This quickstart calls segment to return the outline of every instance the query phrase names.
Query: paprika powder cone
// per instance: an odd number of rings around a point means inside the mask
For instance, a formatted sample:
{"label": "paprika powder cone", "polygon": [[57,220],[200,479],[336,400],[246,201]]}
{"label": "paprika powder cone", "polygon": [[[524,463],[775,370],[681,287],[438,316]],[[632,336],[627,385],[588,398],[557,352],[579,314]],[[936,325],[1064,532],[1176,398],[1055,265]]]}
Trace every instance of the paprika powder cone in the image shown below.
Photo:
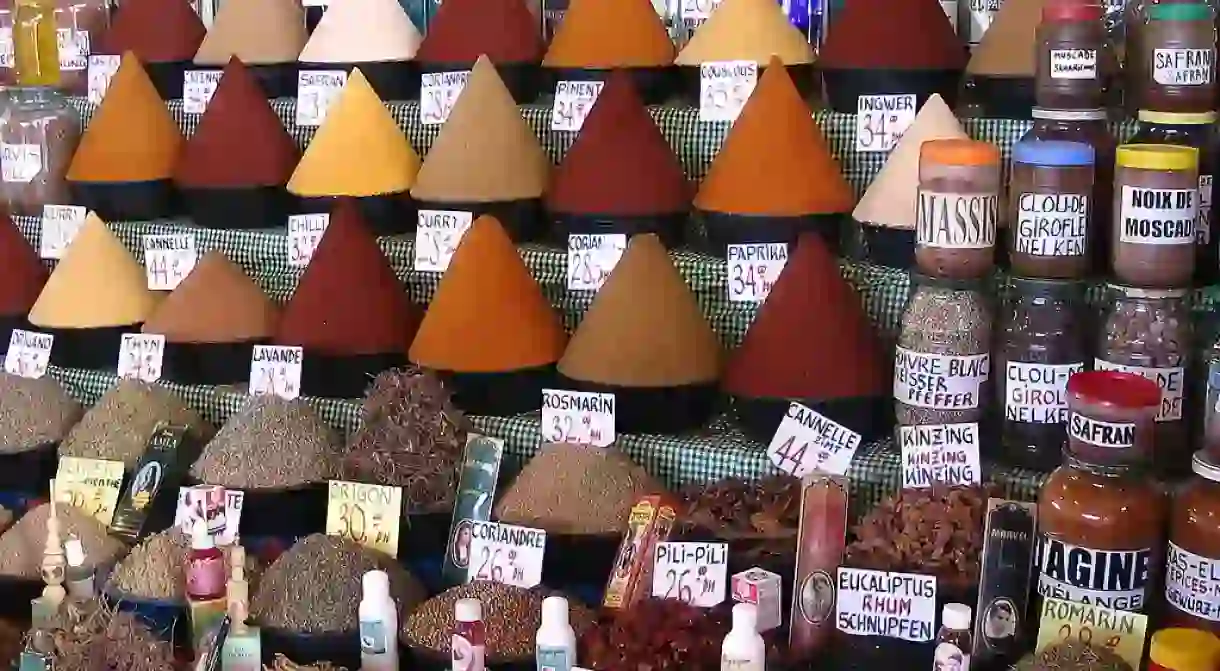
{"label": "paprika powder cone", "polygon": [[470,71],[477,60],[484,55],[494,64],[500,77],[518,104],[532,103],[537,97],[541,86],[539,65],[546,50],[538,19],[523,0],[501,0],[489,3],[484,0],[445,0],[429,21],[426,35],[415,58],[423,74]]}
{"label": "paprika powder cone", "polygon": [[142,332],[166,336],[161,379],[186,384],[222,385],[248,382],[253,345],[269,343],[278,325],[279,309],[244,271],[217,249],[203,255],[188,275],[158,306],[143,326]]}
{"label": "paprika powder cone", "polygon": [[208,31],[188,0],[127,0],[120,11],[113,13],[110,25],[92,47],[91,54],[120,56],[127,51],[133,52],[141,60],[150,79],[164,100],[182,99],[185,72]]}
{"label": "paprika powder cone", "polygon": [[968,51],[959,38],[940,3],[935,0],[847,0],[842,10],[835,14],[835,29],[828,32],[819,51],[818,68],[825,84],[827,100],[834,111],[851,114],[858,113],[858,100],[861,96],[912,94],[916,96],[916,105],[922,105],[932,94],[939,94],[952,104],[956,101],[960,79],[968,58]]}
{"label": "paprika powder cone", "polygon": [[552,164],[489,59],[480,57],[441,130],[428,152],[410,192],[420,212],[434,211],[460,212],[475,219],[484,214],[496,216],[514,241],[521,242],[537,239],[544,231],[541,202]]}
{"label": "paprika powder cone", "polygon": [[279,345],[304,347],[301,391],[303,395],[346,398],[360,398],[369,381],[379,372],[405,363],[407,350],[419,323],[417,308],[410,301],[403,286],[363,221],[356,203],[350,199],[339,199],[330,215],[329,224],[282,315],[274,343]]}
{"label": "paprika powder cone", "polygon": [[250,69],[268,98],[295,97],[297,92],[297,59],[308,38],[305,26],[305,12],[298,0],[245,0],[241,2],[223,2],[217,11],[210,28],[194,57],[194,66],[214,70],[224,67],[235,55]]}
{"label": "paprika powder cone", "polygon": [[303,199],[302,209],[306,212],[328,212],[337,198],[356,198],[365,222],[376,236],[414,232],[417,222],[416,209],[408,194],[420,169],[420,160],[404,133],[359,69],[354,68],[341,91],[328,109],[325,119],[310,142],[287,185],[289,192]]}
{"label": "paprika powder cone", "polygon": [[611,72],[622,69],[630,73],[640,95],[649,104],[660,104],[667,101],[675,91],[676,82],[674,64],[676,51],[665,25],[650,0],[571,0],[543,61],[552,81],[604,81]]}
{"label": "paprika powder cone", "polygon": [[234,56],[227,65],[195,131],[187,141],[174,171],[174,180],[195,223],[208,228],[229,229],[251,229],[281,227],[289,214],[296,209],[294,200],[284,188],[300,158],[300,152],[276,112],[272,109],[258,83],[241,62]]}
{"label": "paprika powder cone", "polygon": [[876,264],[905,269],[914,267],[914,255],[920,148],[925,141],[944,139],[968,139],[957,118],[939,95],[934,95],[925,103],[863,195],[852,214],[853,219],[859,223],[864,237],[867,259]]}
{"label": "paprika powder cone", "polygon": [[539,409],[543,390],[554,382],[554,366],[563,353],[567,338],[562,322],[526,266],[512,240],[494,216],[482,216],[464,234],[428,308],[408,354],[411,362],[446,377],[454,390],[456,405],[471,415],[510,416]]}
{"label": "paprika powder cone", "polygon": [[983,117],[1029,119],[1035,102],[1034,89],[1037,44],[1036,31],[1040,23],[1045,0],[1005,0],[1000,7],[982,40],[974,50],[966,69],[967,81],[974,86],[967,89],[970,101],[981,107]]}
{"label": "paprika powder cone", "polygon": [[157,298],[148,288],[145,270],[95,213],[91,212],[50,276],[29,312],[29,322],[37,330],[54,336],[50,362],[58,366],[113,371],[116,364],[123,332],[137,332],[156,306]]}
{"label": "paprika powder cone", "polygon": [[576,234],[620,234],[655,233],[671,248],[680,245],[690,206],[690,186],[683,169],[669,144],[638,96],[631,76],[626,71],[614,71],[609,77],[583,124],[576,139],[553,174],[547,197],[547,208],[565,248],[568,236]]}
{"label": "paprika powder cone", "polygon": [[892,385],[882,346],[855,290],[843,279],[837,261],[816,234],[807,233],[802,236],[738,348],[729,357],[721,387],[733,399],[739,422],[758,442],[769,443],[792,402],[798,402],[870,440],[888,435],[892,426]]}
{"label": "paprika powder cone", "polygon": [[48,271],[41,261],[38,254],[6,213],[0,212],[0,348],[7,348],[12,329],[29,329],[27,316],[47,281]]}
{"label": "paprika powder cone", "polygon": [[416,54],[423,38],[398,0],[345,0],[328,7],[297,59],[302,70],[341,70],[347,72],[357,65],[380,97],[385,100],[410,100],[418,98],[420,89],[418,72],[411,61]]}
{"label": "paprika powder cone", "polygon": [[636,235],[586,311],[558,365],[561,389],[615,394],[617,433],[677,433],[701,427],[713,412],[723,352],[717,336],[700,310],[700,306],[656,235]]}
{"label": "paprika powder cone", "polygon": [[103,99],[83,133],[66,175],[74,203],[94,211],[102,218],[112,220],[149,220],[174,216],[179,207],[171,177],[184,140],[179,127],[133,53],[129,51],[123,55],[120,67],[112,78]]}
{"label": "paprika powder cone", "polygon": [[703,180],[693,205],[701,216],[710,241],[718,254],[724,255],[728,244],[779,243],[793,245],[802,231],[813,230],[821,233],[829,246],[837,250],[841,226],[854,205],[854,196],[810,111],[782,67],[769,67],[764,71]]}

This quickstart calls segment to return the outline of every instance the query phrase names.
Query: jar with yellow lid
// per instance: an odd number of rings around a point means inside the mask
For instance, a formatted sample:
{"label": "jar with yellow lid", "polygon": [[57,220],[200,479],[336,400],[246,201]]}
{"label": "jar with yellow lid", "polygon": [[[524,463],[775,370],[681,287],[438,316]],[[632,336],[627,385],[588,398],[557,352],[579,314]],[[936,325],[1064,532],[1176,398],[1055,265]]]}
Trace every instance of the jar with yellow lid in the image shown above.
{"label": "jar with yellow lid", "polygon": [[1145,288],[1182,288],[1190,286],[1195,260],[1195,230],[1199,207],[1198,179],[1199,152],[1196,148],[1165,144],[1124,144],[1117,148],[1113,213],[1114,225],[1111,238],[1111,269],[1118,281],[1131,286]]}
{"label": "jar with yellow lid", "polygon": [[925,141],[920,148],[915,251],[917,269],[928,276],[952,279],[977,279],[985,276],[993,269],[1001,185],[1001,154],[996,146],[986,142],[962,139]]}
{"label": "jar with yellow lid", "polygon": [[1206,631],[1184,628],[1167,628],[1156,632],[1152,637],[1149,653],[1149,671],[1216,671],[1220,666],[1220,638]]}

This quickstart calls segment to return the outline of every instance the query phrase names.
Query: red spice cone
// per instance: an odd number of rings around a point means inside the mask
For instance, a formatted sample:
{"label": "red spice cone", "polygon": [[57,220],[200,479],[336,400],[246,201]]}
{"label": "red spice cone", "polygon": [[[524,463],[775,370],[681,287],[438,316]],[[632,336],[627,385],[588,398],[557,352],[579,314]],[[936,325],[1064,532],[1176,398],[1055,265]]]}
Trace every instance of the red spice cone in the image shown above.
{"label": "red spice cone", "polygon": [[888,367],[882,354],[883,349],[855,291],[842,277],[835,257],[830,254],[817,234],[805,233],[800,238],[797,246],[739,346],[730,357],[722,385],[726,393],[742,397],[821,400],[887,396],[891,393]]}
{"label": "red spice cone", "polygon": [[494,63],[540,63],[547,48],[541,36],[539,21],[523,0],[446,0],[429,23],[427,32],[414,60],[424,63],[451,65],[473,64],[484,53]]}
{"label": "red spice cone", "polygon": [[223,74],[194,134],[188,139],[176,165],[174,179],[181,186],[206,188],[225,187],[282,186],[287,183],[300,158],[300,152],[279,117],[269,104],[261,87],[239,59],[233,56],[225,68]]}
{"label": "red spice cone", "polygon": [[552,176],[547,193],[547,207],[553,212],[563,213],[640,216],[685,212],[690,207],[691,191],[682,166],[636,91],[632,78],[625,70],[614,70],[586,118],[577,138]]}
{"label": "red spice cone", "polygon": [[0,316],[26,315],[37,299],[50,274],[24,236],[13,223],[7,213],[0,213]]}
{"label": "red spice cone", "polygon": [[829,32],[819,54],[818,67],[834,69],[899,69],[903,70],[964,69],[969,55],[937,0],[847,0],[843,10],[835,15],[835,29]]}
{"label": "red spice cone", "polygon": [[349,199],[340,199],[332,210],[327,228],[282,315],[275,343],[281,345],[304,347],[306,351],[333,356],[347,356],[369,354],[406,353],[420,322],[419,310],[410,301],[403,286],[363,221],[355,203]]}
{"label": "red spice cone", "polygon": [[145,63],[191,61],[195,55],[206,34],[206,28],[195,11],[187,0],[124,0],[121,10],[115,13],[113,21],[92,52],[100,54],[120,55],[127,51],[132,51]]}

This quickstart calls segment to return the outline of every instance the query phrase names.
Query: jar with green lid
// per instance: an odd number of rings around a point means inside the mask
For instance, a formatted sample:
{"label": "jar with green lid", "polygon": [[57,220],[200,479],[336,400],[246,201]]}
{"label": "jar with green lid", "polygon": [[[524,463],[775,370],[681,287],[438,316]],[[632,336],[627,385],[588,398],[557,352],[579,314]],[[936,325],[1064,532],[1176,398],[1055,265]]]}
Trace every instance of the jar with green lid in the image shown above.
{"label": "jar with green lid", "polygon": [[1155,288],[1178,288],[1190,286],[1195,261],[1195,231],[1198,212],[1198,168],[1199,152],[1196,148],[1162,144],[1124,144],[1117,149],[1113,216],[1114,224],[1111,237],[1111,271],[1120,282],[1136,287]]}
{"label": "jar with green lid", "polygon": [[[1148,8],[1148,23],[1140,27],[1142,52],[1138,52],[1139,66],[1131,69],[1134,80],[1129,80],[1128,92],[1136,92],[1140,108],[1164,112],[1206,112],[1215,108],[1216,92],[1215,70],[1216,50],[1215,14],[1207,4],[1200,2],[1156,4]],[[1131,54],[1129,62],[1138,54]]]}

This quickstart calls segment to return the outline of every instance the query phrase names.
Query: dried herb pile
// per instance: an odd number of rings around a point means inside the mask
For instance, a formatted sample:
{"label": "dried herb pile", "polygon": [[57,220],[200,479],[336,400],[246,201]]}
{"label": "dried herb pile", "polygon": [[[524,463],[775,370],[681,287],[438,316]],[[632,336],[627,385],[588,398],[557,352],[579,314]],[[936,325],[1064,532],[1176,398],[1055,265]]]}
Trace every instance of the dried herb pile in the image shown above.
{"label": "dried herb pile", "polygon": [[[171,527],[146,538],[118,563],[110,577],[110,587],[122,596],[179,602],[185,602],[186,569],[189,557],[190,538],[176,527]],[[256,589],[261,572],[261,566],[251,552],[246,554],[246,579],[251,583],[251,589]],[[225,555],[226,574],[228,570],[228,553],[232,546],[221,548]]]}
{"label": "dried herb pile", "polygon": [[50,653],[55,671],[176,671],[177,667],[172,644],[157,637],[144,622],[132,613],[114,610],[97,600],[81,604],[69,602],[59,615],[50,636],[36,635],[36,639],[49,639]]}
{"label": "dried herb pile", "polygon": [[0,619],[0,666],[7,668],[17,668],[17,664],[20,654],[24,648],[25,632],[17,622],[4,619]]}
{"label": "dried herb pile", "polygon": [[148,439],[160,424],[186,425],[197,438],[207,439],[215,430],[206,422],[175,393],[163,387],[135,380],[121,380],[103,395],[70,432],[59,448],[59,455],[122,461],[130,469],[135,467],[144,452]]}
{"label": "dried herb pile", "polygon": [[[36,579],[40,577],[40,570],[47,533],[46,528],[52,505],[47,502],[29,511],[0,536],[0,575]],[[86,554],[86,565],[93,567],[109,564],[125,550],[123,544],[107,535],[107,529],[96,520],[78,509],[63,503],[55,505],[61,536],[65,539],[72,535],[80,540]]]}
{"label": "dried herb pile", "polygon": [[1066,640],[1046,648],[1040,652],[1027,655],[1014,667],[1014,671],[1134,671],[1130,665],[1114,652],[1106,648],[1093,646],[1074,640]]}
{"label": "dried herb pile", "polygon": [[453,406],[451,394],[437,377],[417,367],[384,371],[375,378],[362,404],[361,424],[349,442],[342,460],[342,475],[346,480],[401,487],[409,511],[422,513],[441,512],[452,510],[469,425],[462,412]]}
{"label": "dried herb pile", "polygon": [[43,445],[62,441],[69,431],[82,417],[83,409],[79,403],[69,395],[57,381],[47,376],[35,380],[0,372],[0,453],[8,454],[26,451]]}

